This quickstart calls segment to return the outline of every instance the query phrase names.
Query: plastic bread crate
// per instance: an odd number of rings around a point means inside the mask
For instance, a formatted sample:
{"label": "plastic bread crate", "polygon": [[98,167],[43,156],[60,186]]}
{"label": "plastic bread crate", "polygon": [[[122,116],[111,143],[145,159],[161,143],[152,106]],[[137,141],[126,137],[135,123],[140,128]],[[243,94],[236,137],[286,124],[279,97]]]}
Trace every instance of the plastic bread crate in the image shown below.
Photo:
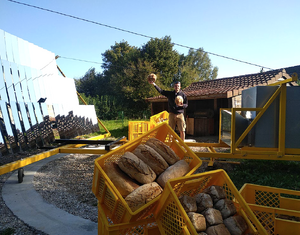
{"label": "plastic bread crate", "polygon": [[95,160],[95,162],[92,191],[97,198],[100,205],[103,209],[105,214],[109,217],[116,223],[121,223],[140,220],[152,216],[160,195],[146,204],[144,206],[133,212],[129,207],[125,200],[113,184],[104,171],[102,167],[111,162],[118,162],[119,158],[127,151],[131,152],[140,144],[144,144],[149,138],[153,137],[159,139],[173,149],[180,159],[184,159],[190,165],[190,170],[186,175],[191,175],[201,166],[202,162],[195,154],[180,138],[170,127],[167,123],[162,123],[146,133],[132,141],[130,141],[114,150],[111,151]]}
{"label": "plastic bread crate", "polygon": [[161,112],[157,114],[150,117],[150,128],[152,128],[163,122],[168,122],[169,117],[169,113],[166,111],[162,111],[164,112]]}
{"label": "plastic bread crate", "polygon": [[274,235],[296,234],[300,234],[300,191],[291,190],[272,187],[256,185],[252,184],[244,184],[240,191],[245,200],[258,219],[265,228],[269,234]]}
{"label": "plastic bread crate", "polygon": [[128,124],[128,137],[129,141],[133,140],[138,137],[144,134],[151,129],[150,126],[150,122],[148,121],[129,121]]}
{"label": "plastic bread crate", "polygon": [[113,223],[113,221],[108,217],[106,215],[103,210],[101,206],[98,205],[98,235],[133,235],[131,234],[140,235],[160,235],[160,233],[156,222],[154,218],[154,217],[147,219],[132,222],[117,224]]}
{"label": "plastic bread crate", "polygon": [[197,235],[197,233],[180,202],[178,198],[183,195],[194,196],[200,193],[209,186],[215,185],[222,186],[226,194],[226,199],[232,200],[237,210],[237,214],[241,215],[246,221],[248,225],[248,229],[244,234],[267,234],[266,230],[262,226],[243,198],[240,194],[227,174],[224,170],[214,170],[216,171],[211,171],[178,178],[168,181],[164,190],[160,198],[159,203],[154,214],[161,234],[166,235],[190,234]]}

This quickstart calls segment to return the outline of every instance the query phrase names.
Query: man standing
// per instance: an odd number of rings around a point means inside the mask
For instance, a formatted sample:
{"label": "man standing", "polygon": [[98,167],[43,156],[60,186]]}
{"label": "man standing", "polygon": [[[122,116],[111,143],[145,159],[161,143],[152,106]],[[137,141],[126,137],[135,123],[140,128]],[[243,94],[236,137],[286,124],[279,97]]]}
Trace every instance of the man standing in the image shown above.
{"label": "man standing", "polygon": [[177,80],[174,84],[174,91],[169,91],[163,90],[155,84],[156,79],[156,75],[151,73],[148,77],[148,79],[149,83],[154,85],[154,86],[159,93],[168,98],[169,123],[170,126],[174,131],[177,124],[178,129],[180,133],[180,137],[184,142],[185,138],[185,133],[186,125],[184,117],[184,109],[188,107],[188,101],[186,96],[182,90],[181,89],[181,83]]}

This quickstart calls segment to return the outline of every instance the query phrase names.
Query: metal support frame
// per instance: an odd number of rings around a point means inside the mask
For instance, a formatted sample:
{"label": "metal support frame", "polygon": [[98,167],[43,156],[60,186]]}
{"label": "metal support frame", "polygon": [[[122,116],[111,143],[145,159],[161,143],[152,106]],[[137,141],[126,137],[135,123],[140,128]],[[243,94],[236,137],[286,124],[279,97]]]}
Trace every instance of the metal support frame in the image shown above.
{"label": "metal support frame", "polygon": [[[212,165],[215,159],[246,159],[269,160],[277,160],[300,161],[300,145],[298,149],[290,149],[285,147],[286,115],[286,84],[290,82],[297,81],[298,77],[296,73],[294,73],[291,78],[271,84],[270,86],[278,85],[278,88],[266,103],[263,108],[238,108],[220,109],[220,116],[219,143],[185,143],[189,146],[194,147],[207,147],[210,153],[204,152],[195,152],[197,156],[204,158],[210,157],[210,165]],[[279,95],[279,123],[278,146],[277,148],[273,148],[243,147],[239,147],[240,144],[272,103]],[[235,128],[236,112],[239,111],[254,111],[258,112],[256,116],[251,123],[236,141]],[[228,110],[232,113],[231,120],[231,146],[225,143],[221,139],[222,110]],[[229,150],[229,152],[217,152],[218,147]]]}

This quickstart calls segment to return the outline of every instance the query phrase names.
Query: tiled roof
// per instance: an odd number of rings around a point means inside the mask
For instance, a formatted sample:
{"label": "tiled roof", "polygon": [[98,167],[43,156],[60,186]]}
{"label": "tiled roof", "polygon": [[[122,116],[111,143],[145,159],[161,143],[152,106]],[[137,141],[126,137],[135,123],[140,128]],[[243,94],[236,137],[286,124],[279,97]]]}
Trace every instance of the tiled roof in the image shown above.
{"label": "tiled roof", "polygon": [[[271,71],[253,74],[224,78],[205,81],[197,82],[192,83],[192,84],[184,89],[183,90],[189,99],[201,99],[216,98],[228,98],[240,94],[242,90],[252,87],[259,86],[265,86],[272,83],[277,82],[279,78],[290,78],[293,73],[296,72],[300,78],[300,65],[298,66],[290,67],[282,69],[273,70]],[[156,97],[152,97],[147,100],[151,101],[157,101],[167,99],[163,96],[158,96]]]}

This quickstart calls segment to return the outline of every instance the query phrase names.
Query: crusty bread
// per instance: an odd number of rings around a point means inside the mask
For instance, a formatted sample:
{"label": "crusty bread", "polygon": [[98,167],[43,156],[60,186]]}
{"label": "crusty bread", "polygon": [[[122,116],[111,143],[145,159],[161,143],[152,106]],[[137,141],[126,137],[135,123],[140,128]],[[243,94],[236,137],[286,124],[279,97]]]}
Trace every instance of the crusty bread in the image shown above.
{"label": "crusty bread", "polygon": [[225,219],[235,214],[236,214],[237,211],[235,206],[232,200],[226,199],[222,199],[218,201],[217,201],[215,205],[214,204],[214,208],[220,211],[222,215],[223,219]]}
{"label": "crusty bread", "polygon": [[223,223],[223,219],[221,213],[221,212],[216,209],[212,208],[209,208],[202,213],[205,217],[206,221],[209,226],[218,225],[216,224],[221,224]]}
{"label": "crusty bread", "polygon": [[212,208],[213,206],[213,201],[210,195],[208,194],[202,193],[200,193],[196,195],[195,194],[195,198],[197,206],[197,212],[200,213],[201,213],[208,208]]}
{"label": "crusty bread", "polygon": [[211,226],[207,228],[206,233],[210,235],[231,235],[231,234],[223,223],[222,224],[214,225],[216,226]]}
{"label": "crusty bread", "polygon": [[179,200],[183,208],[187,213],[190,212],[196,212],[197,210],[197,206],[196,199],[193,197],[187,195],[183,195],[179,197]]}
{"label": "crusty bread", "polygon": [[134,154],[144,162],[151,167],[151,169],[157,174],[155,175],[159,175],[169,167],[169,166],[162,156],[158,153],[151,147],[147,145],[143,144],[139,144],[133,152]]}
{"label": "crusty bread", "polygon": [[136,211],[137,210],[141,207],[149,202],[154,199],[161,194],[163,190],[162,189],[156,182],[152,182],[152,183],[145,184],[141,186],[128,195],[125,199],[125,200],[132,211]]}
{"label": "crusty bread", "polygon": [[230,217],[224,220],[224,223],[228,230],[229,230],[230,234],[238,235],[242,235],[248,228],[248,226],[246,222],[242,216],[236,214],[236,215]]}
{"label": "crusty bread", "polygon": [[154,138],[151,138],[147,140],[145,144],[151,147],[163,157],[169,165],[172,165],[179,161],[180,159],[176,153],[174,152],[172,148],[171,148],[163,142],[158,139]]}
{"label": "crusty bread", "polygon": [[130,177],[121,170],[115,162],[110,162],[104,166],[104,170],[105,172],[116,188],[123,197],[125,197],[133,191],[140,186],[137,182],[136,182]]}
{"label": "crusty bread", "polygon": [[211,185],[211,186],[207,188],[202,192],[205,193],[206,193],[210,195],[212,199],[214,204],[219,200],[221,199],[225,199],[226,198],[226,194],[222,186],[216,185]]}
{"label": "crusty bread", "polygon": [[189,165],[185,160],[180,160],[166,169],[157,179],[157,184],[158,182],[163,189],[168,180],[183,176],[187,174],[190,170]]}
{"label": "crusty bread", "polygon": [[175,98],[175,102],[177,106],[182,106],[183,104],[183,97],[182,96],[178,96]]}
{"label": "crusty bread", "polygon": [[187,214],[192,224],[197,232],[202,232],[206,230],[206,222],[205,218],[202,214],[193,212],[188,212]]}
{"label": "crusty bread", "polygon": [[157,77],[154,73],[151,73],[151,74],[147,76],[147,79],[149,83],[152,83],[156,81]]}
{"label": "crusty bread", "polygon": [[120,157],[118,162],[118,166],[119,166],[121,170],[131,177],[133,179],[137,180],[140,184],[145,184],[153,182],[156,178],[156,174],[155,173],[151,168],[135,155],[131,152],[125,152],[125,154]]}

